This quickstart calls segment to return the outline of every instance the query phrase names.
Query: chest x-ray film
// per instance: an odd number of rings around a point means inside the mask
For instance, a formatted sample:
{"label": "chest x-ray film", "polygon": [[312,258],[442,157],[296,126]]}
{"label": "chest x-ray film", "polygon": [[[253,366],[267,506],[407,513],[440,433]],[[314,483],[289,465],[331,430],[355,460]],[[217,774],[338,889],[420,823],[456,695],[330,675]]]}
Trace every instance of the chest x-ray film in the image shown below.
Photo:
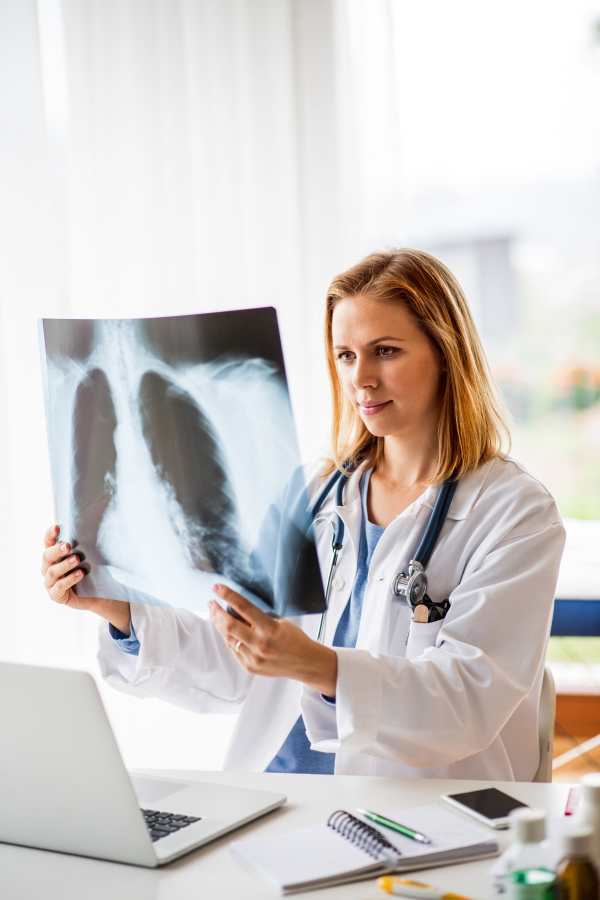
{"label": "chest x-ray film", "polygon": [[70,541],[80,555],[86,576],[76,587],[80,596],[94,596],[204,611],[216,581],[229,585],[261,608],[282,615],[322,612],[325,604],[286,380],[275,310],[268,308],[219,313],[149,319],[80,320],[46,319],[39,322],[47,425],[56,520],[62,540]]}

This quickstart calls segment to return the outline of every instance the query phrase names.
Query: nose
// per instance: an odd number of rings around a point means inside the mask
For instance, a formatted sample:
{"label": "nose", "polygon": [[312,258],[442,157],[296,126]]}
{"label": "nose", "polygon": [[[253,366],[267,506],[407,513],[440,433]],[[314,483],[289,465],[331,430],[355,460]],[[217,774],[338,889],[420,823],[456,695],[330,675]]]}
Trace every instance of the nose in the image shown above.
{"label": "nose", "polygon": [[373,369],[372,360],[357,354],[352,380],[353,387],[357,390],[363,390],[369,388],[375,388],[378,384],[377,378]]}

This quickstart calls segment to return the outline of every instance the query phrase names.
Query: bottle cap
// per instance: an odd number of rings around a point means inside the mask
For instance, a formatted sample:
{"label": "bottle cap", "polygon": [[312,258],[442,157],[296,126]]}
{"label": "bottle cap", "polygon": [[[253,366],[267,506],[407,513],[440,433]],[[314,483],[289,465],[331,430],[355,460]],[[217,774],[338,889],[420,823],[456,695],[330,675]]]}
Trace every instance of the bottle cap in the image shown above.
{"label": "bottle cap", "polygon": [[573,828],[566,831],[563,836],[563,849],[565,856],[577,856],[581,857],[590,856],[592,849],[592,829],[582,827],[577,829]]}
{"label": "bottle cap", "polygon": [[545,822],[546,813],[542,810],[526,808],[518,808],[510,813],[509,819],[514,839],[523,843],[534,843],[543,841],[546,835]]}
{"label": "bottle cap", "polygon": [[583,794],[586,799],[596,802],[600,801],[600,773],[596,772],[584,774],[580,780],[583,790]]}

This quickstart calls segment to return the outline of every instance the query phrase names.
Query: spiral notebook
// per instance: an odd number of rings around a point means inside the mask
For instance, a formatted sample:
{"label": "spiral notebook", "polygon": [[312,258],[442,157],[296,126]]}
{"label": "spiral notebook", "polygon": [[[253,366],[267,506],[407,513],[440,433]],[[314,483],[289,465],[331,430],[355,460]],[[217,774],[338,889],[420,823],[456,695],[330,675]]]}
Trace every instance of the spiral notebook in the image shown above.
{"label": "spiral notebook", "polygon": [[333,813],[327,823],[273,836],[233,842],[229,847],[233,855],[279,893],[286,894],[341,884],[386,874],[459,862],[496,855],[499,851],[498,845],[488,831],[461,818],[435,804],[383,814],[388,817],[426,835],[432,840],[430,845],[419,843],[383,827],[376,827],[341,809]]}

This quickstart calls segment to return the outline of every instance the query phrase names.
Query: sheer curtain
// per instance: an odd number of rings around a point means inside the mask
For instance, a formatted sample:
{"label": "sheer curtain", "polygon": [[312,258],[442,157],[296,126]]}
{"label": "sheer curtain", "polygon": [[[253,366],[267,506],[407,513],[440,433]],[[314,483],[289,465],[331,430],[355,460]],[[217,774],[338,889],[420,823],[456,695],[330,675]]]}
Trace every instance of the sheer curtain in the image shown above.
{"label": "sheer curtain", "polygon": [[[0,659],[83,668],[95,673],[96,618],[51,605],[38,576],[41,534],[52,518],[36,327],[38,316],[150,316],[268,305],[277,307],[297,425],[304,456],[314,456],[327,441],[328,401],[321,345],[323,297],[330,277],[370,250],[399,241],[398,166],[388,0],[126,0],[0,0],[0,368],[2,548]],[[127,765],[218,767],[234,717],[199,717],[154,701],[138,702],[101,687]]]}

